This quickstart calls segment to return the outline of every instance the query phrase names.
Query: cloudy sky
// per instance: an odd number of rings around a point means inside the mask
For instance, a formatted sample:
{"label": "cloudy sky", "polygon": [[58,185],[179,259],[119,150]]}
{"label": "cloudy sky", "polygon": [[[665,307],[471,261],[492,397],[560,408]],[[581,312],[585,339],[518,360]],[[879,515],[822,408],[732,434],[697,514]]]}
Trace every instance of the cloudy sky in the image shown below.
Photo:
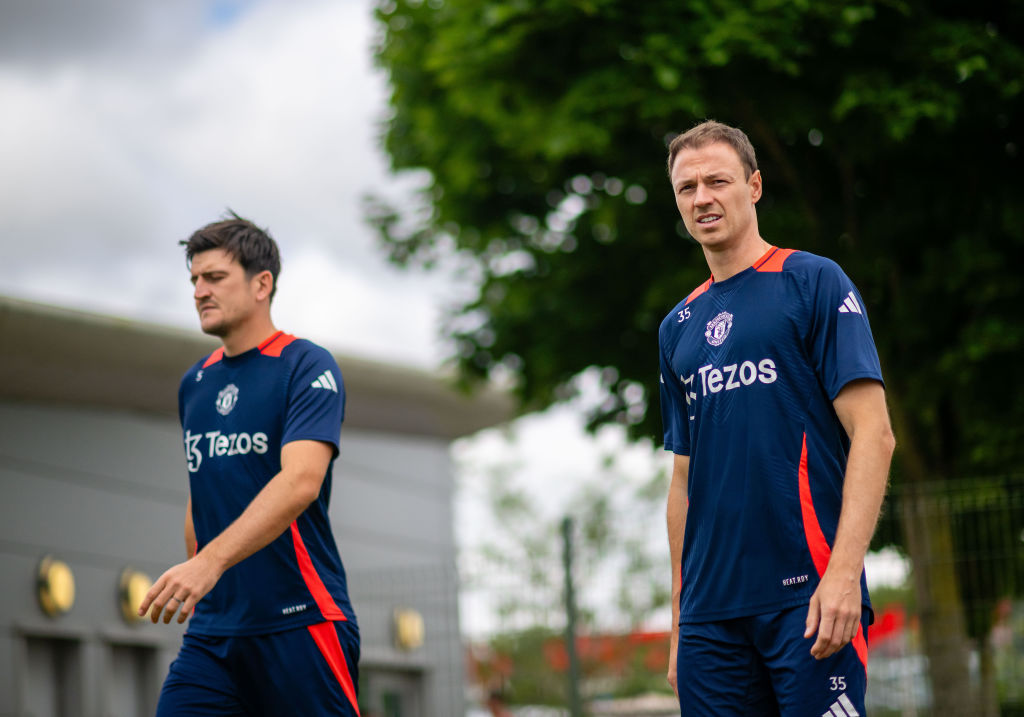
{"label": "cloudy sky", "polygon": [[430,368],[447,354],[436,335],[437,314],[452,292],[445,279],[402,272],[388,265],[362,218],[361,199],[370,192],[397,198],[411,196],[416,179],[390,176],[378,139],[387,108],[385,76],[372,65],[373,24],[370,0],[180,0],[172,4],[153,0],[6,0],[0,7],[0,231],[5,246],[0,266],[0,293],[191,328],[196,326],[179,240],[230,208],[268,228],[282,246],[283,268],[274,312],[278,326],[344,352]]}

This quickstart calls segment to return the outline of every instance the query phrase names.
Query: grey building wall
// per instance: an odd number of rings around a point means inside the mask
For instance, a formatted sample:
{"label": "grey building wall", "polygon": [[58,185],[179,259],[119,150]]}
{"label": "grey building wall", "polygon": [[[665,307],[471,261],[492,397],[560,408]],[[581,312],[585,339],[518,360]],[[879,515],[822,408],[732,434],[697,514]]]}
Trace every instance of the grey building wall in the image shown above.
{"label": "grey building wall", "polygon": [[[188,481],[173,397],[182,371],[210,347],[202,336],[0,299],[0,454],[0,715],[123,717],[152,714],[159,687],[178,648],[184,627],[127,622],[121,615],[117,583],[124,568],[138,569],[154,579],[184,557],[183,523]],[[448,449],[451,439],[509,415],[504,400],[480,403],[457,396],[429,374],[339,357],[349,396],[339,458],[335,466],[330,514],[362,634],[361,700],[368,703],[367,717],[398,708],[405,717],[450,717],[463,714],[463,664],[458,622],[452,511],[452,471]],[[71,566],[77,587],[74,607],[59,618],[46,617],[37,600],[37,569],[44,555],[53,555]],[[411,608],[423,616],[423,646],[406,652],[395,645],[394,612]]]}
{"label": "grey building wall", "polygon": [[[180,472],[180,439],[170,421],[125,413],[5,403],[0,404],[0,567],[4,582],[0,605],[0,715],[124,715],[152,714],[156,692],[183,631],[179,626],[128,625],[121,616],[118,585],[122,570],[130,566],[155,577],[184,556],[182,521],[187,489]],[[44,615],[36,599],[36,577],[39,560],[50,553],[69,564],[75,577],[76,597],[71,612],[54,620]]]}

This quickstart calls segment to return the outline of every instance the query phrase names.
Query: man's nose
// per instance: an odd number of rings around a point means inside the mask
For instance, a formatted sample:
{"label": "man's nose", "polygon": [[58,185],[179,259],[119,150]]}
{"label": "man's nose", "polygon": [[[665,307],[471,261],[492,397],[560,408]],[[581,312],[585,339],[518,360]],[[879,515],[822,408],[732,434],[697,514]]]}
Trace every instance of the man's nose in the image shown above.
{"label": "man's nose", "polygon": [[710,190],[702,183],[698,183],[694,195],[694,203],[698,205],[705,205],[711,202],[712,199]]}
{"label": "man's nose", "polygon": [[210,295],[209,286],[201,279],[196,281],[194,288],[194,298],[198,300]]}

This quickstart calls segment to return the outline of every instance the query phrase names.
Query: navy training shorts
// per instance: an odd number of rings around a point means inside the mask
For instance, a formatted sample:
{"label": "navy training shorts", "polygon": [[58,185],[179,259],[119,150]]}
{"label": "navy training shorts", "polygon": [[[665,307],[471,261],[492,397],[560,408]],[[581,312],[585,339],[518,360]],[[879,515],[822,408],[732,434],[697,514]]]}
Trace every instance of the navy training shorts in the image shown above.
{"label": "navy training shorts", "polygon": [[349,621],[334,621],[265,635],[224,637],[186,634],[177,658],[172,662],[161,692],[156,712],[157,717],[207,717],[233,715],[277,717],[320,715],[358,717],[357,695],[359,647],[358,627]]}
{"label": "navy training shorts", "polygon": [[867,644],[866,637],[870,616],[868,608],[862,611],[861,627],[853,641],[828,658],[816,661],[809,653],[815,638],[803,638],[808,607],[803,605],[778,612],[706,623],[685,623],[680,625],[677,658],[677,683],[682,717],[772,717],[857,717],[865,714]]}

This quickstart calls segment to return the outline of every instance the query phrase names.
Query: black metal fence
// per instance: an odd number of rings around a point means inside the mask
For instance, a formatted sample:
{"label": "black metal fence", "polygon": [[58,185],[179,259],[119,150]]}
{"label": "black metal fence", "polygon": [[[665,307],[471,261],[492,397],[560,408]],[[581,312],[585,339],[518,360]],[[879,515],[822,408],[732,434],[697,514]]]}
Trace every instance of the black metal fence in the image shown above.
{"label": "black metal fence", "polygon": [[[877,619],[869,635],[869,682],[867,704],[871,715],[884,717],[1009,716],[1024,715],[1024,475],[892,487],[873,546],[896,558],[895,578],[871,590]],[[558,549],[531,558],[524,570],[489,575],[485,559],[463,561],[463,609],[472,611],[477,626],[468,651],[470,693],[493,703],[476,714],[533,714],[539,704],[568,715],[568,666],[563,638],[566,622],[562,591],[563,569]],[[664,679],[667,656],[667,606],[652,610],[646,620],[625,625],[614,598],[622,589],[604,563],[582,560],[573,574],[581,617],[577,640],[585,714],[673,714],[672,702],[658,699],[657,694],[672,696]],[[652,581],[668,586],[667,545],[663,555],[654,555]],[[663,526],[661,515],[650,518]]]}

